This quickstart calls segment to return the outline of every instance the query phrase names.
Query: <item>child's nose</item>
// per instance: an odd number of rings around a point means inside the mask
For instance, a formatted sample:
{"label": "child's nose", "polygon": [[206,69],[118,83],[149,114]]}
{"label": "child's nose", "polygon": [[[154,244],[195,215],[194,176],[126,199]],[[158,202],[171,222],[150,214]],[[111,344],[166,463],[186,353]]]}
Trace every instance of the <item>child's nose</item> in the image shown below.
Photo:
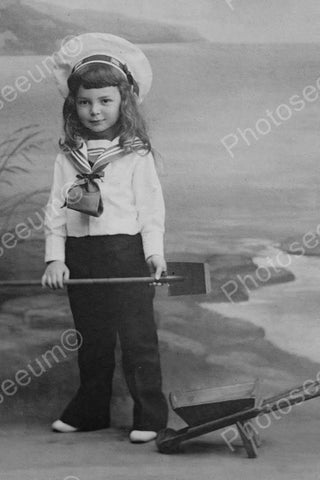
{"label": "child's nose", "polygon": [[93,103],[91,107],[91,114],[94,115],[100,113],[100,105],[97,103]]}

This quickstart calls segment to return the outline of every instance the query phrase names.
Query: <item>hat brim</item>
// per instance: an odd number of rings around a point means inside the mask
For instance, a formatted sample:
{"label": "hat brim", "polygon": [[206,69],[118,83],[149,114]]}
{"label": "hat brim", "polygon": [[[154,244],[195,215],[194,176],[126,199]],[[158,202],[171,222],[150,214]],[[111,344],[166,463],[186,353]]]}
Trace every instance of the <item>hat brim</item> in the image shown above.
{"label": "hat brim", "polygon": [[62,45],[59,51],[55,55],[55,59],[53,72],[57,85],[59,91],[65,99],[69,92],[67,81],[75,65],[82,60],[93,55],[106,55],[114,58],[127,66],[139,88],[138,102],[141,103],[149,91],[152,83],[152,70],[148,59],[139,47],[120,37],[111,34],[101,33],[86,33],[70,39]]}

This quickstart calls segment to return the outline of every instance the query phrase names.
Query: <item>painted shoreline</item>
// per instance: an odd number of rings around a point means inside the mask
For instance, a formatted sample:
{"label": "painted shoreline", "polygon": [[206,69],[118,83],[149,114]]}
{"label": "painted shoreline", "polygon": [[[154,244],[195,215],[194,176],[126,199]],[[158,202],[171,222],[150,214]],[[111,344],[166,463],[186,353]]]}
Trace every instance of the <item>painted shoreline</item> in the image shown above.
{"label": "painted shoreline", "polygon": [[[202,308],[203,296],[168,297],[164,289],[160,289],[156,297],[155,304],[163,372],[164,389],[166,393],[178,389],[183,390],[212,387],[250,381],[257,377],[263,380],[262,392],[265,396],[315,377],[319,369],[319,364],[280,349],[266,338],[264,329],[249,321],[233,318]],[[11,289],[1,289],[0,327],[2,339],[1,345],[0,398],[0,415],[3,422],[37,421],[47,423],[58,415],[78,386],[78,373],[76,352],[65,351],[66,355],[59,356],[57,361],[51,357],[51,364],[44,363],[43,357],[55,347],[61,346],[61,335],[66,330],[72,328],[73,324],[65,291],[50,292],[45,289],[26,288],[23,292]],[[207,258],[213,281],[213,293],[205,297],[207,302],[225,303],[225,296],[220,287],[227,282],[238,282],[237,301],[247,301],[249,294],[243,279],[255,279],[259,288],[267,285],[292,281],[294,277],[290,271],[281,270],[264,283],[256,276],[257,266],[249,255],[238,255],[214,254]],[[10,270],[9,255],[6,264],[10,278],[26,278],[26,272],[33,279],[42,273],[42,262],[33,263],[42,253],[42,239],[35,242],[23,242],[16,250],[9,253],[17,269]],[[131,403],[120,367],[120,352],[117,352],[118,364],[115,374],[113,410],[114,426],[129,426],[131,419]],[[21,386],[17,383],[16,372],[22,369],[27,370],[30,380],[29,385]],[[9,395],[4,387],[6,379],[12,381],[11,388],[17,390],[13,396]],[[175,260],[195,261],[195,255],[181,254],[179,258],[175,253]],[[38,378],[32,371],[39,371],[39,360],[45,371]]]}

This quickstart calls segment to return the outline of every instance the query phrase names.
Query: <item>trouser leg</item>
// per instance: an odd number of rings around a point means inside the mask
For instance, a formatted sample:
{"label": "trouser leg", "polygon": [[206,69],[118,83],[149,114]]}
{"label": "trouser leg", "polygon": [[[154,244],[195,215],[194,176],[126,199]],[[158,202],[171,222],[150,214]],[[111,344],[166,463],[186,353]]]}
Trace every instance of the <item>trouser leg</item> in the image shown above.
{"label": "trouser leg", "polygon": [[[168,413],[167,403],[162,391],[162,384],[157,332],[153,312],[154,287],[140,284],[119,288],[119,300],[120,312],[118,322],[118,331],[121,345],[123,369],[128,387],[134,402],[133,429],[158,431],[166,426]],[[140,234],[130,239],[129,247],[118,256],[118,276],[150,276],[149,270],[145,261]]]}
{"label": "trouser leg", "polygon": [[81,336],[82,342],[78,352],[78,360],[80,375],[80,386],[76,394],[64,411],[61,417],[62,421],[83,430],[91,430],[108,427],[110,422],[110,402],[112,390],[112,381],[115,364],[114,353],[116,338],[116,329],[108,303],[106,289],[100,287],[93,289],[93,287],[74,286],[69,288],[69,300],[74,319],[75,327]]}
{"label": "trouser leg", "polygon": [[158,431],[166,426],[168,414],[167,402],[162,391],[162,385],[157,333],[153,315],[153,288],[137,286],[126,290],[123,296],[121,319],[119,323],[119,334],[122,352],[123,369],[130,393],[134,401],[133,424],[133,430],[145,430]]}
{"label": "trouser leg", "polygon": [[[82,343],[78,351],[78,362],[80,374],[80,386],[77,392],[60,417],[62,421],[83,430],[91,430],[108,427],[110,422],[110,402],[112,390],[112,380],[115,364],[114,352],[116,342],[117,326],[115,321],[116,313],[116,306],[112,289],[102,285],[78,285],[68,287],[69,302],[73,316],[75,327],[81,336]],[[99,266],[95,265],[95,259],[91,252],[95,247],[91,238],[68,238],[66,248],[66,262],[70,270],[70,278],[89,278],[95,276],[106,276],[106,272],[99,272]],[[105,269],[108,262],[106,257],[105,261],[100,262]]]}

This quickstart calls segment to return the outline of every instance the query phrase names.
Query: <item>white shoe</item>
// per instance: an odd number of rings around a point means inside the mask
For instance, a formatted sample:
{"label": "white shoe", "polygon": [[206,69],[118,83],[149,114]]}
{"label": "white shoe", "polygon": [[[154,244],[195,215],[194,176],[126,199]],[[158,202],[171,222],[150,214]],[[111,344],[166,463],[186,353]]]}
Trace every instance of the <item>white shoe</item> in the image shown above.
{"label": "white shoe", "polygon": [[130,432],[129,437],[131,443],[145,443],[153,440],[157,437],[157,433],[153,431],[144,431],[134,430]]}
{"label": "white shoe", "polygon": [[72,426],[65,423],[60,420],[56,420],[55,423],[54,421],[51,427],[54,432],[65,433],[70,433],[78,431],[78,429],[77,428]]}

